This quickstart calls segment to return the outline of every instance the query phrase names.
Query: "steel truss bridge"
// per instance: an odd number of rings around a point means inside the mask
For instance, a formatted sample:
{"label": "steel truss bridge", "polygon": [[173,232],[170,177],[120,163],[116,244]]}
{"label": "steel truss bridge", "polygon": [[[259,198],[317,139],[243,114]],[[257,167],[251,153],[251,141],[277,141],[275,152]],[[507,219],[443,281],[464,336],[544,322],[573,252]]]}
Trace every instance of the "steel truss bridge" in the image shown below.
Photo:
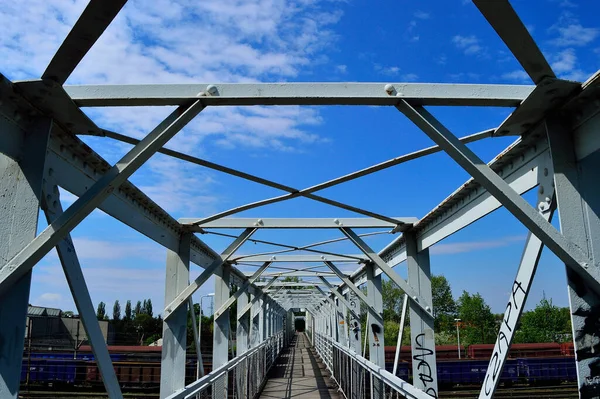
{"label": "steel truss bridge", "polygon": [[[535,85],[436,84],[404,83],[225,84],[68,86],[63,84],[127,0],[91,0],[39,80],[15,82],[0,78],[0,230],[3,238],[0,244],[0,398],[18,398],[25,323],[32,269],[51,249],[56,248],[73,297],[84,324],[110,399],[122,396],[69,232],[97,208],[166,248],[167,252],[160,398],[187,398],[210,389],[214,398],[254,396],[265,381],[267,368],[293,335],[293,309],[305,309],[312,343],[347,397],[375,397],[437,398],[438,394],[433,326],[429,247],[503,206],[529,230],[481,395],[480,399],[493,396],[544,245],[566,265],[576,354],[579,392],[582,399],[600,396],[600,272],[600,186],[597,179],[600,168],[600,96],[598,73],[584,83],[559,80],[507,0],[473,0],[478,8],[522,66]],[[437,144],[312,187],[298,189],[163,147],[170,139],[207,107],[256,105],[366,105],[387,107],[404,115]],[[157,152],[283,191],[282,195],[242,206],[205,218],[175,220],[127,179]],[[424,217],[391,217],[322,197],[318,191],[443,150],[472,177]],[[411,384],[384,370],[381,280],[384,274],[406,292],[413,357],[413,375],[422,375]],[[192,296],[211,276],[215,276],[214,371],[185,386],[186,318]],[[356,246],[356,253],[325,253],[314,246],[293,247],[283,254],[238,255],[237,249],[259,229],[335,229]],[[140,141],[98,126],[83,113],[81,107],[174,106],[178,107]],[[429,112],[437,106],[511,107],[515,109],[500,126],[459,139]],[[301,196],[356,213],[359,218],[297,219],[251,219],[230,217],[238,212]],[[132,149],[113,166],[80,140],[80,135],[95,135],[134,144]],[[465,143],[509,135],[516,141],[486,165]],[[220,229],[243,229],[223,253],[217,253],[201,240],[197,233],[216,232]],[[373,251],[355,229],[384,229],[398,236],[381,251]],[[231,317],[237,318],[237,357],[228,359],[229,326]],[[301,289],[292,289],[280,280],[287,275],[314,278]],[[58,186],[79,197],[68,209],[62,209]],[[361,302],[370,316],[367,331],[361,331],[359,320]],[[36,236],[39,207],[50,225]],[[256,265],[254,273],[244,273],[235,267],[239,261]],[[369,359],[361,357],[361,337],[368,334]],[[529,204],[521,195],[535,189],[538,195],[535,207]],[[286,273],[274,269],[278,262],[299,262]],[[204,268],[198,278],[189,282],[190,264]],[[402,278],[393,267],[405,261],[409,280]],[[357,265],[352,274],[340,271],[341,262]],[[371,388],[360,385],[354,375],[370,377]],[[227,391],[231,372],[238,382],[236,392]],[[560,219],[560,232],[550,222],[556,211]],[[314,271],[314,264],[328,266],[328,272]],[[230,283],[240,287],[231,297]],[[237,300],[237,315],[228,309]],[[357,287],[367,283],[367,296]]]}

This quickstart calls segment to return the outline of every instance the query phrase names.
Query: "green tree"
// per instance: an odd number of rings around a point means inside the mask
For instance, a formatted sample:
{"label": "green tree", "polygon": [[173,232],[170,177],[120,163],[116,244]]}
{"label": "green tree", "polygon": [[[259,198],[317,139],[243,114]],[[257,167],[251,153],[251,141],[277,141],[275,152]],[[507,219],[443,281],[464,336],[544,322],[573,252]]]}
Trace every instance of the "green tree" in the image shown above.
{"label": "green tree", "polygon": [[74,312],[72,311],[64,311],[63,313],[62,311],[62,316],[65,317],[71,318],[74,317]]}
{"label": "green tree", "polygon": [[136,304],[133,316],[134,320],[137,316],[137,315],[142,314],[142,305],[141,301],[138,300]]}
{"label": "green tree", "polygon": [[120,304],[118,299],[116,299],[114,304],[113,307],[113,320],[117,321],[120,320],[121,316],[121,309]]}
{"label": "green tree", "polygon": [[462,320],[461,341],[466,344],[485,343],[494,343],[496,338],[495,318],[491,311],[490,307],[486,303],[479,293],[471,295],[466,291],[464,291],[458,301],[458,317]]}
{"label": "green tree", "polygon": [[145,299],[143,305],[142,309],[142,313],[149,315],[151,317],[153,317],[153,311],[151,298],[146,300]]}
{"label": "green tree", "polygon": [[127,300],[125,308],[125,313],[124,320],[131,321],[133,317],[132,316],[132,310],[131,301],[129,300]]}
{"label": "green tree", "polygon": [[[398,323],[401,318],[404,291],[400,288],[391,280],[382,280],[382,288],[383,310],[384,321],[394,321]],[[384,333],[387,338],[388,334]]]}
{"label": "green tree", "polygon": [[526,312],[522,315],[519,328],[515,336],[515,342],[529,343],[540,342],[562,342],[571,340],[571,325],[570,312],[568,308],[561,308],[553,305],[552,300],[547,299],[544,293],[541,300],[536,306],[534,310]]}
{"label": "green tree", "polygon": [[98,305],[97,310],[97,316],[98,320],[103,320],[106,318],[106,314],[105,303],[101,301]]}
{"label": "green tree", "polygon": [[457,310],[457,306],[452,294],[449,282],[442,274],[438,276],[434,275],[431,279],[432,291],[432,300],[434,320],[435,331],[439,333],[443,331],[450,331],[454,329],[454,318],[456,318]]}

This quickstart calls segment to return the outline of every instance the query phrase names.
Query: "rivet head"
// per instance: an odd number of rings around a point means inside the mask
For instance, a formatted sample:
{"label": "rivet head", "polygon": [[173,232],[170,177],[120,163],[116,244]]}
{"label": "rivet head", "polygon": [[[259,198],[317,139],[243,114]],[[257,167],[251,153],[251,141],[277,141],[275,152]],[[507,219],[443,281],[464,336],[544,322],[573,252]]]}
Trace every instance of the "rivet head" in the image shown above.
{"label": "rivet head", "polygon": [[218,93],[218,88],[214,85],[208,85],[206,89],[206,92],[210,95],[217,95]]}
{"label": "rivet head", "polygon": [[387,84],[384,86],[384,90],[390,95],[396,90],[392,84]]}

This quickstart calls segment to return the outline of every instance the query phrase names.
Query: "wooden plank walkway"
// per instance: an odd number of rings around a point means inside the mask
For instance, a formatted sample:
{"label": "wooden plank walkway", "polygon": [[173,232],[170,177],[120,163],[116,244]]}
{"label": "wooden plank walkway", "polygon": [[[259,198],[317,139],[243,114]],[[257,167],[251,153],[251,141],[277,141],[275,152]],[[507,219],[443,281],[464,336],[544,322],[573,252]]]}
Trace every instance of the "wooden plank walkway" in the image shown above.
{"label": "wooden plank walkway", "polygon": [[269,373],[267,382],[260,396],[261,398],[284,399],[298,398],[303,399],[319,398],[324,399],[333,399],[344,398],[341,394],[337,392],[337,385],[334,380],[330,378],[330,374],[316,354],[315,350],[304,333],[298,333],[288,348],[284,349]]}

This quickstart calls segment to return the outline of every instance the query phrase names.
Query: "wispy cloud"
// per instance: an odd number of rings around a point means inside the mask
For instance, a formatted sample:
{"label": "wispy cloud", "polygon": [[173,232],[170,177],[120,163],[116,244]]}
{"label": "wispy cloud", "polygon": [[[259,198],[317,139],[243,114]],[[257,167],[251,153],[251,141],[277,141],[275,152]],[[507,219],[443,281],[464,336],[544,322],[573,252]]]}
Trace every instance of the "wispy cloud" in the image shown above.
{"label": "wispy cloud", "polygon": [[513,70],[515,71],[508,72],[501,75],[501,78],[505,80],[512,81],[520,82],[522,83],[529,82],[532,80],[529,76],[525,71],[521,70]]}
{"label": "wispy cloud", "polygon": [[347,72],[347,65],[343,65],[337,65],[335,69],[336,69],[336,71],[342,74],[348,73]]}
{"label": "wispy cloud", "polygon": [[585,81],[591,74],[591,72],[586,72],[580,69],[578,65],[575,49],[571,48],[563,50],[551,57],[551,64],[552,68],[558,76],[564,79],[578,81]]}
{"label": "wispy cloud", "polygon": [[550,40],[550,44],[560,47],[580,47],[588,45],[596,39],[600,33],[600,29],[593,27],[585,27],[580,23],[578,19],[569,12],[564,12],[561,16],[558,23],[549,28],[549,33],[557,35],[554,39]]}
{"label": "wispy cloud", "polygon": [[400,67],[396,66],[383,66],[379,64],[374,64],[374,70],[383,75],[390,76],[397,76],[401,70]]}
{"label": "wispy cloud", "polygon": [[423,20],[426,20],[430,18],[430,14],[426,12],[419,10],[413,14],[415,18]]}
{"label": "wispy cloud", "polygon": [[465,36],[457,35],[452,38],[452,42],[458,49],[463,51],[464,54],[469,55],[473,55],[481,53],[485,49],[480,45],[480,41],[475,35]]}
{"label": "wispy cloud", "polygon": [[120,260],[133,258],[149,260],[166,259],[166,251],[158,245],[147,241],[141,242],[137,241],[131,242],[101,240],[84,237],[75,237],[73,241],[78,257],[81,261],[94,260]]}
{"label": "wispy cloud", "polygon": [[526,236],[509,236],[507,237],[500,238],[493,240],[479,241],[461,242],[436,244],[431,248],[431,252],[438,255],[445,254],[454,254],[465,253],[495,248],[505,247],[520,242],[524,242]]}

